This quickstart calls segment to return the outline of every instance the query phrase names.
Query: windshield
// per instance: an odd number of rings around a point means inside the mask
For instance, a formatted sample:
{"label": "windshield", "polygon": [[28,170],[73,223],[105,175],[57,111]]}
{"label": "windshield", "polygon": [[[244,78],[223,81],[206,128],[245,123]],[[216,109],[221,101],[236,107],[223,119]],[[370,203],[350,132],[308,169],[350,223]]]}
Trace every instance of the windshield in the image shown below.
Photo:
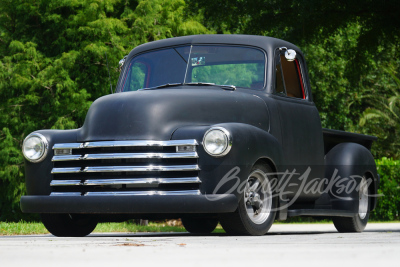
{"label": "windshield", "polygon": [[218,85],[232,85],[239,87],[254,89],[263,89],[265,82],[265,56],[263,52],[257,49],[245,47],[229,46],[201,45],[194,45],[192,46],[183,46],[159,50],[142,54],[136,57],[130,62],[128,72],[123,83],[121,91],[135,91],[140,89],[156,87],[161,85],[179,83],[214,83]]}

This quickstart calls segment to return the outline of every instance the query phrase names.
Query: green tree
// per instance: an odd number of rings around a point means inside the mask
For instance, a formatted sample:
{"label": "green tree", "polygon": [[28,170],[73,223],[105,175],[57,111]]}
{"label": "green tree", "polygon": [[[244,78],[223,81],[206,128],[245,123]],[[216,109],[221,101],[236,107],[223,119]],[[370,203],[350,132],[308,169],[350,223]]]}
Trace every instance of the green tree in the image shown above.
{"label": "green tree", "polygon": [[387,94],[381,94],[382,90],[377,90],[375,87],[383,86],[378,83],[374,83],[374,88],[370,88],[370,93],[364,96],[366,100],[370,105],[363,113],[359,122],[360,127],[366,127],[368,130],[379,138],[375,148],[377,151],[378,155],[384,155],[389,157],[398,158],[400,157],[400,108],[400,80],[396,75],[393,68],[387,70],[388,74],[391,79],[385,80],[384,84]]}
{"label": "green tree", "polygon": [[279,0],[236,0],[232,1],[188,0],[192,13],[201,10],[204,16],[204,23],[207,27],[215,29],[219,33],[243,33],[261,35],[266,34],[297,43],[316,37],[324,39],[332,35],[339,29],[345,28],[348,24],[358,21],[362,28],[357,50],[363,48],[380,47],[385,40],[398,41],[400,24],[398,17],[400,6],[397,0],[376,1],[372,0],[359,1],[355,0],[342,1],[338,0],[323,1],[319,0],[293,0],[289,1]]}
{"label": "green tree", "polygon": [[182,35],[207,33],[208,31],[200,22],[201,16],[189,17],[185,15],[186,3],[182,0],[145,0],[133,1],[111,0],[0,0],[0,186],[0,220],[16,220],[23,217],[19,208],[19,197],[25,193],[23,159],[21,148],[24,137],[31,132],[40,129],[69,129],[82,126],[87,111],[92,101],[100,96],[110,93],[106,56],[109,61],[112,84],[116,84],[119,75],[118,68],[118,61],[137,45],[154,40]]}

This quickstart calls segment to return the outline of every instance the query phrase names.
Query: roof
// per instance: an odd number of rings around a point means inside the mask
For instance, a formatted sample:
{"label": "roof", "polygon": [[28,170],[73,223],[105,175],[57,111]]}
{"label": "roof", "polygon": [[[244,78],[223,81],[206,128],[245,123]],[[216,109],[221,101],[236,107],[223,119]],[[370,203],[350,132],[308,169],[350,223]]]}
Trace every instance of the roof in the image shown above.
{"label": "roof", "polygon": [[135,54],[143,52],[143,51],[156,49],[164,47],[195,44],[226,44],[241,45],[252,46],[260,48],[264,50],[268,53],[272,52],[278,47],[284,46],[295,50],[300,51],[298,47],[286,41],[280,39],[269,37],[263,36],[245,35],[216,34],[212,35],[195,35],[179,37],[169,38],[161,40],[151,42],[140,45],[135,48],[130,52],[129,57],[133,56]]}

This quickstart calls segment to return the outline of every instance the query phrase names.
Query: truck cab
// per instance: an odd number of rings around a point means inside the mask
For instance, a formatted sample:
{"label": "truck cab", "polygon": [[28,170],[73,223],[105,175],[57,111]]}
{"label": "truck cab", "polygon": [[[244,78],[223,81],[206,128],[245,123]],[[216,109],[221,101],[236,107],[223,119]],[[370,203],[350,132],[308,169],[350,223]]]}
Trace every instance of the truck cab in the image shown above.
{"label": "truck cab", "polygon": [[132,218],[151,219],[180,218],[188,231],[194,233],[211,233],[219,222],[228,234],[262,235],[267,232],[275,220],[284,220],[292,216],[332,217],[337,229],[342,232],[361,232],[367,223],[369,214],[375,207],[379,176],[370,149],[375,137],[332,130],[322,128],[318,111],[313,101],[305,59],[299,48],[288,42],[270,37],[241,35],[199,35],[173,38],[147,43],[134,48],[121,62],[121,72],[115,93],[98,98],[90,108],[82,127],[74,130],[39,130],[27,136],[22,147],[25,158],[27,195],[21,198],[21,208],[23,212],[39,213],[46,228],[56,236],[84,236],[92,232],[98,222],[127,220]]}

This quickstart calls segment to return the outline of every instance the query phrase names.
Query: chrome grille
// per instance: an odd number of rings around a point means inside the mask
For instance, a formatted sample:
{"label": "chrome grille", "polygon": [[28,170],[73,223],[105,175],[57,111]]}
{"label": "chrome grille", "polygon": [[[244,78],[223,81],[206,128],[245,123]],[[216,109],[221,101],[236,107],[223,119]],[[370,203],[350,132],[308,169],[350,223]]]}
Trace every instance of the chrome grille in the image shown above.
{"label": "chrome grille", "polygon": [[[145,195],[165,195],[200,194],[200,185],[198,161],[198,155],[196,151],[197,141],[192,140],[149,141],[143,140],[137,141],[106,141],[56,144],[52,147],[55,153],[52,159],[54,165],[52,171],[53,179],[50,184],[53,196],[62,195]],[[188,148],[192,151],[182,152],[179,148]]]}

